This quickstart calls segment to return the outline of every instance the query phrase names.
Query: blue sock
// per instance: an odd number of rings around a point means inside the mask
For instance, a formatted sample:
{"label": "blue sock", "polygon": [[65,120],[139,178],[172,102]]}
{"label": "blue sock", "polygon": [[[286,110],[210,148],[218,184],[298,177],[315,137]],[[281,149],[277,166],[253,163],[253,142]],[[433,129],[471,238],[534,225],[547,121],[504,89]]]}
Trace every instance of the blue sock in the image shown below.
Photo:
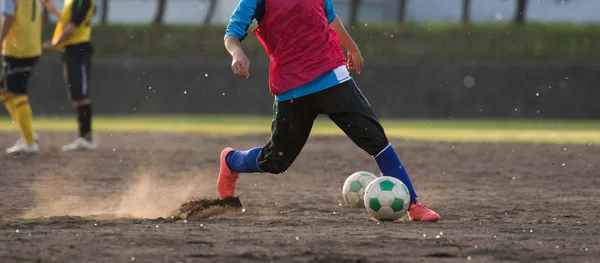
{"label": "blue sock", "polygon": [[376,161],[379,168],[384,176],[389,176],[397,178],[405,184],[409,191],[411,199],[411,204],[417,203],[417,196],[413,186],[406,170],[394,149],[390,144],[382,151],[374,157]]}
{"label": "blue sock", "polygon": [[259,168],[258,159],[263,148],[256,147],[245,151],[232,151],[228,154],[226,158],[226,162],[230,170],[235,172],[248,173],[254,173],[261,172],[261,169]]}

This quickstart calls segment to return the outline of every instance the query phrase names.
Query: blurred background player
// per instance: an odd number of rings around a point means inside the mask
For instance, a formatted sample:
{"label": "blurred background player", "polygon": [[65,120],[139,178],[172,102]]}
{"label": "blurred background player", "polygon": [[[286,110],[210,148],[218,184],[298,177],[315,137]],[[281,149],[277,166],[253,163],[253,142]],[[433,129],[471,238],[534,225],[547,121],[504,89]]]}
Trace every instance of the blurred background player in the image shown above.
{"label": "blurred background player", "polygon": [[[79,129],[79,137],[71,143],[62,147],[62,151],[91,150],[97,148],[97,142],[94,140],[92,130],[92,109],[91,100],[89,96],[91,66],[93,51],[93,47],[90,42],[91,34],[91,19],[95,11],[95,0],[65,0],[63,9],[56,27],[51,41],[44,42],[43,48],[47,50],[53,50],[61,52],[64,74],[71,101],[73,106],[77,112],[77,118]],[[46,0],[44,3],[50,12],[57,13],[56,9],[50,0]]]}
{"label": "blurred background player", "polygon": [[35,153],[39,151],[37,137],[32,130],[32,112],[27,92],[28,82],[33,69],[42,53],[41,38],[42,31],[41,4],[36,0],[1,0],[2,16],[0,40],[2,44],[2,74],[0,93],[0,98],[13,120],[19,128],[22,137],[14,145],[5,151],[10,154],[19,153]]}
{"label": "blurred background player", "polygon": [[53,14],[58,20],[60,20],[61,14],[55,6],[51,0],[41,0],[41,1],[44,5],[46,8],[46,10]]}
{"label": "blurred background player", "polygon": [[[376,161],[382,173],[400,179],[407,187],[412,197],[408,215],[412,221],[438,221],[439,215],[417,201],[417,195],[405,168],[387,138],[383,128],[375,116],[368,102],[349,75],[349,68],[359,73],[363,64],[363,59],[357,46],[335,14],[332,0],[241,0],[231,18],[225,34],[225,46],[233,58],[232,69],[235,74],[245,78],[249,77],[249,60],[242,49],[240,43],[247,35],[247,30],[254,19],[258,20],[258,26],[254,31],[270,57],[270,69],[269,84],[271,93],[275,96],[272,136],[264,147],[257,147],[244,151],[236,151],[227,147],[221,154],[218,190],[221,197],[234,196],[237,181],[240,172],[247,173],[266,172],[276,174],[284,172],[289,168],[301,151],[309,136],[315,119],[320,114],[326,114],[362,149],[371,155]],[[340,42],[348,51],[348,58],[346,61]]]}

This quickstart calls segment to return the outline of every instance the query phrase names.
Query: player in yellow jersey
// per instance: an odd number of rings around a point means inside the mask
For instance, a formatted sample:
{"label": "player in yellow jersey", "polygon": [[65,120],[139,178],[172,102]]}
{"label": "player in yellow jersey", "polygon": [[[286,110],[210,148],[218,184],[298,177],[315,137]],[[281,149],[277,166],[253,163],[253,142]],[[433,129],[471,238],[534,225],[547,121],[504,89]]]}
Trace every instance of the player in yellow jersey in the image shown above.
{"label": "player in yellow jersey", "polygon": [[33,69],[42,53],[41,36],[42,31],[41,4],[36,0],[2,0],[1,5],[3,15],[0,30],[0,36],[2,60],[2,67],[0,85],[0,99],[19,128],[21,133],[21,138],[11,147],[5,151],[10,154],[21,153],[35,153],[39,151],[39,147],[36,136],[32,130],[32,112],[27,92],[28,81]]}
{"label": "player in yellow jersey", "polygon": [[[89,94],[90,77],[93,51],[93,47],[90,41],[91,35],[91,19],[95,12],[95,0],[65,0],[63,9],[53,35],[52,40],[43,43],[43,48],[47,50],[52,50],[61,52],[65,79],[73,107],[77,110],[77,119],[79,127],[79,137],[71,143],[62,147],[63,151],[88,150],[96,149],[97,144],[94,140],[92,132],[92,108]],[[51,2],[46,0],[44,3],[50,11],[53,7]]]}

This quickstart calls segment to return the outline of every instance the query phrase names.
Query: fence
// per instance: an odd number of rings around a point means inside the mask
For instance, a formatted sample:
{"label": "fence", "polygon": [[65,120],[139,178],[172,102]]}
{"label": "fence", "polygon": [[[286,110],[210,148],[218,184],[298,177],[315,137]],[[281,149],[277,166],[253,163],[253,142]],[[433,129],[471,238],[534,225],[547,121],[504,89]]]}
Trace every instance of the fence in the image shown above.
{"label": "fence", "polygon": [[[595,10],[600,10],[600,1],[592,0],[536,0],[522,1],[527,4],[518,9],[520,0],[360,0],[356,6],[356,16],[353,20],[351,7],[354,0],[333,0],[338,14],[342,20],[347,22],[354,21],[384,23],[409,22],[458,22],[465,18],[469,22],[492,22],[507,23],[513,21],[517,18],[515,14],[524,13],[522,18],[534,22],[558,22],[581,23],[600,22],[600,18]],[[98,0],[98,12],[94,19],[94,23],[149,23],[156,21],[171,24],[183,23],[188,24],[216,23],[220,24],[227,23],[231,13],[240,0]],[[62,7],[62,1],[55,1],[58,7]]]}
{"label": "fence", "polygon": [[[382,117],[421,117],[425,118],[502,117],[562,118],[600,118],[600,103],[596,103],[600,95],[600,64],[575,64],[487,62],[470,63],[454,62],[410,62],[404,63],[383,63],[370,65],[355,79],[373,106],[377,114]],[[107,114],[168,114],[172,113],[271,114],[272,98],[268,92],[267,83],[268,66],[254,62],[250,80],[240,79],[232,76],[227,61],[192,61],[168,59],[103,59],[95,62],[92,78],[91,92],[96,112]],[[31,83],[31,101],[35,114],[59,114],[72,112],[66,94],[58,61],[42,61],[38,67]]]}

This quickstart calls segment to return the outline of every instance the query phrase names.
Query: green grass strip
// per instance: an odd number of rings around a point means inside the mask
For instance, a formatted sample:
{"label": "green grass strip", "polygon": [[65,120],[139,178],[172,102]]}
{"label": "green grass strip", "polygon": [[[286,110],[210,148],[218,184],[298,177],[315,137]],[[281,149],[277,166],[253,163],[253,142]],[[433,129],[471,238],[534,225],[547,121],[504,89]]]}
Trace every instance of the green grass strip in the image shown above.
{"label": "green grass strip", "polygon": [[[504,120],[482,119],[385,119],[381,121],[389,137],[413,140],[469,142],[520,142],[543,143],[575,143],[579,144],[600,143],[600,121],[546,120],[528,120],[518,119]],[[109,132],[154,132],[177,133],[203,133],[216,136],[225,136],[249,134],[269,134],[271,117],[261,116],[203,115],[136,115],[134,116],[95,116],[93,126],[96,131]],[[75,132],[77,127],[74,116],[35,116],[33,126],[36,131],[64,131]],[[318,118],[313,129],[312,135],[343,135],[340,129],[327,118]],[[8,118],[3,116],[0,120],[0,131],[17,131],[16,127]]]}

